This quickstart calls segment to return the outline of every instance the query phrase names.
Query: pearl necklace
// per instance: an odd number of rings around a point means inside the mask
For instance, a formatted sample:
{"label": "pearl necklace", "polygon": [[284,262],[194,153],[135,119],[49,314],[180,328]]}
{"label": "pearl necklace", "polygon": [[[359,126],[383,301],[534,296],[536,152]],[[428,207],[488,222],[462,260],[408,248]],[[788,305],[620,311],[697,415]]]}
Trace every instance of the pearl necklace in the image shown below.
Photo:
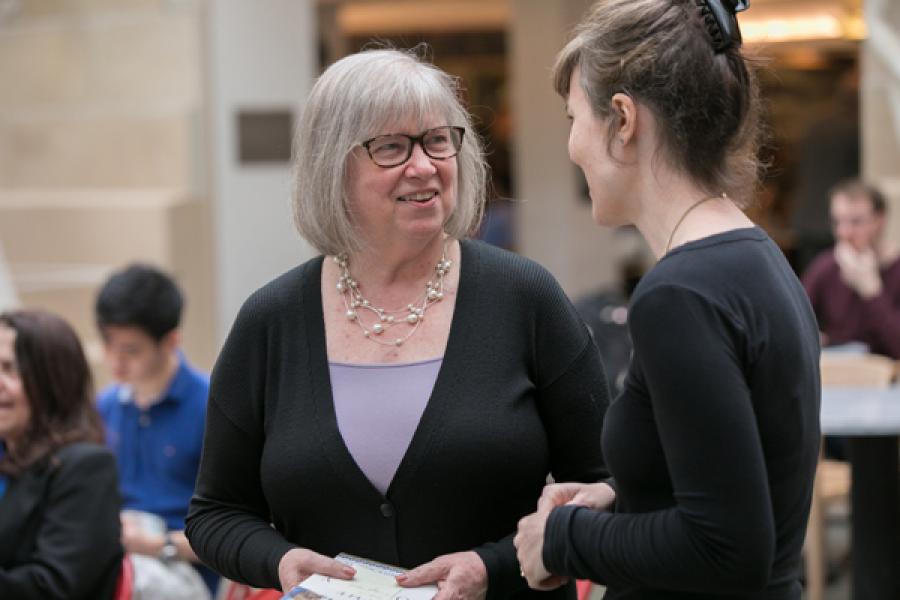
{"label": "pearl necklace", "polygon": [[[436,276],[434,281],[429,280],[425,285],[425,294],[403,308],[393,310],[377,307],[362,295],[360,283],[352,277],[349,270],[349,256],[345,253],[335,256],[334,260],[341,272],[335,287],[342,296],[346,310],[345,315],[348,320],[357,324],[367,339],[385,346],[401,346],[416,332],[423,320],[426,312],[433,304],[443,299],[444,278],[452,265],[452,261],[446,258],[446,244],[435,267]],[[388,330],[402,322],[411,328],[405,334],[392,340],[381,339]],[[365,325],[360,317],[360,310],[371,311],[375,316],[375,321],[370,328]]]}

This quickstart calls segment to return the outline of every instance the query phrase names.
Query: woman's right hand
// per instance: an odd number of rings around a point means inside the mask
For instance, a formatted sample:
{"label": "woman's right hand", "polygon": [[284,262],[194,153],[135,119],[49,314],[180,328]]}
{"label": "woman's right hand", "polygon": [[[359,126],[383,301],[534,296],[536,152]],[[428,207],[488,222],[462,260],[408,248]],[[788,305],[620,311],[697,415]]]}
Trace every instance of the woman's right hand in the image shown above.
{"label": "woman's right hand", "polygon": [[278,573],[282,591],[286,593],[303,580],[314,574],[319,574],[340,579],[348,580],[353,578],[356,572],[353,568],[328,557],[303,548],[294,548],[286,553],[279,562]]}
{"label": "woman's right hand", "polygon": [[546,485],[538,502],[538,510],[545,508],[553,508],[564,504],[584,506],[596,510],[609,510],[615,501],[615,490],[608,484],[603,482],[589,484],[581,483],[565,483]]}

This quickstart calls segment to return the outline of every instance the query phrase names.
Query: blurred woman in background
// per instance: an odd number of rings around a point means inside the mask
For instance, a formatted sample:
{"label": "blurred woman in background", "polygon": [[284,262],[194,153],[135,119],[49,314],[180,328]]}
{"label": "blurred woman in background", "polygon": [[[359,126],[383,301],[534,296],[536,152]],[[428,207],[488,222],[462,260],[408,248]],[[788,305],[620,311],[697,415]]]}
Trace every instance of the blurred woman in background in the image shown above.
{"label": "blurred woman in background", "polygon": [[51,313],[36,311],[18,311],[0,314],[0,498],[0,598],[20,600],[105,600],[113,598],[124,552],[120,544],[119,499],[115,461],[103,444],[102,429],[94,406],[91,374],[77,335],[65,321]]}

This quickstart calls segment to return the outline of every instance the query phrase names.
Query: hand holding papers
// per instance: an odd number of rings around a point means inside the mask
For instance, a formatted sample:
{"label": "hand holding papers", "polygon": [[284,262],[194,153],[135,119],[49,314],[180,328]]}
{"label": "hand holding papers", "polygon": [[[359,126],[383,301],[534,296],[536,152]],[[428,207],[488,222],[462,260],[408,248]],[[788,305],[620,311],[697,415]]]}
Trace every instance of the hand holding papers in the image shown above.
{"label": "hand holding papers", "polygon": [[341,553],[335,559],[356,569],[356,574],[352,580],[343,580],[316,574],[309,577],[296,586],[283,596],[282,600],[409,600],[431,600],[438,592],[437,586],[429,585],[412,588],[403,588],[396,583],[395,576],[405,572],[399,568]]}

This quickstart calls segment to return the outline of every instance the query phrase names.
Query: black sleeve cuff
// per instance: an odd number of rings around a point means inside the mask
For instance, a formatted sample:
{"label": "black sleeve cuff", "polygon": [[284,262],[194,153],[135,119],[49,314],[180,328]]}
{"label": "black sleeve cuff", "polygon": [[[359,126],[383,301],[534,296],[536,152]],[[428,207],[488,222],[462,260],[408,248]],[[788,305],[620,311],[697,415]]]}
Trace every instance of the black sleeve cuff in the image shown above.
{"label": "black sleeve cuff", "polygon": [[584,507],[564,505],[554,508],[551,512],[546,522],[542,552],[542,558],[544,565],[548,571],[555,575],[574,576],[568,572],[566,566],[572,562],[567,559],[571,546],[569,534],[574,516],[578,510]]}
{"label": "black sleeve cuff", "polygon": [[488,588],[485,600],[492,600],[512,597],[515,593],[527,589],[527,582],[520,576],[520,568],[512,541],[513,533],[499,541],[485,544],[473,549],[485,564],[488,577]]}

